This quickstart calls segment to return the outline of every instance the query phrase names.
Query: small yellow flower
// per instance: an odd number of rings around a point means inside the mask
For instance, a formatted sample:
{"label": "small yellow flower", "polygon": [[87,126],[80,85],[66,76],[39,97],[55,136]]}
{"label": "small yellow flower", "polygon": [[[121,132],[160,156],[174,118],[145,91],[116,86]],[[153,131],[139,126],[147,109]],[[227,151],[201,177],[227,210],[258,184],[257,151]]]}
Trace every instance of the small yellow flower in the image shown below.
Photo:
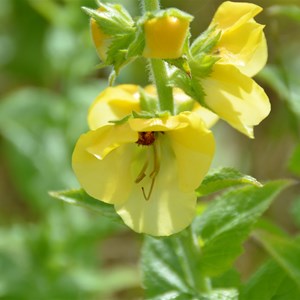
{"label": "small yellow flower", "polygon": [[[183,112],[175,116],[145,119],[139,118],[132,118],[121,124],[106,123],[108,120],[97,122],[107,113],[114,120],[126,115],[130,106],[135,107],[139,104],[135,94],[136,86],[127,85],[105,90],[96,100],[89,113],[89,125],[93,129],[80,137],[75,147],[72,159],[72,165],[75,173],[80,183],[87,193],[95,198],[107,203],[114,204],[116,211],[128,226],[137,232],[141,232],[157,236],[166,236],[178,232],[190,224],[196,212],[196,195],[194,191],[200,184],[208,170],[214,153],[214,139],[212,133],[206,128],[205,124],[195,112]],[[121,90],[124,94],[125,98],[121,98]],[[117,92],[114,98],[114,88]]]}
{"label": "small yellow flower", "polygon": [[220,38],[213,52],[221,58],[213,67],[212,74],[201,82],[204,88],[206,96],[205,101],[210,109],[235,128],[253,139],[253,126],[257,125],[270,113],[270,105],[269,100],[263,89],[251,78],[263,68],[267,59],[267,47],[265,37],[263,31],[264,26],[256,22],[253,18],[263,9],[254,4],[225,1],[218,9],[210,26],[214,27],[221,33]]}
{"label": "small yellow flower", "polygon": [[188,33],[190,20],[183,18],[175,17],[177,16],[165,15],[167,16],[157,17],[148,20],[144,23],[145,43],[145,48],[142,56],[149,58],[168,59],[172,59],[180,57],[183,53],[184,44]]}

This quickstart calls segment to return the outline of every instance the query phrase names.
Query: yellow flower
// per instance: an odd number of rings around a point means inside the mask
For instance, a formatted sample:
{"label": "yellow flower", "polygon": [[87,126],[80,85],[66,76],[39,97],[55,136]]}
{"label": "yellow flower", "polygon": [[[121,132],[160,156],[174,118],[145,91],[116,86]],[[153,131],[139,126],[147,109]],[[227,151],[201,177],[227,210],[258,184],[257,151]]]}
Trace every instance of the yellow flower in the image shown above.
{"label": "yellow flower", "polygon": [[168,59],[172,59],[180,57],[183,53],[183,49],[186,38],[188,33],[190,20],[170,15],[160,17],[156,17],[148,20],[144,23],[145,43],[145,48],[142,56],[149,58]]}
{"label": "yellow flower", "polygon": [[[195,112],[183,112],[175,116],[145,119],[139,118],[132,118],[120,124],[107,123],[108,118],[115,120],[126,115],[130,106],[135,107],[138,103],[134,92],[137,87],[130,85],[107,89],[97,98],[89,113],[89,124],[92,129],[80,137],[75,147],[72,159],[72,165],[75,173],[80,183],[87,193],[95,198],[107,203],[114,204],[116,211],[128,226],[137,232],[141,232],[157,236],[165,236],[178,232],[190,224],[195,214],[196,208],[196,195],[194,191],[200,184],[208,170],[214,153],[214,139],[212,133],[206,128],[205,124]],[[98,122],[103,116],[107,117],[104,122]],[[125,98],[119,98],[123,90]],[[115,89],[117,95],[113,97]],[[103,108],[106,104],[110,108]]]}
{"label": "yellow flower", "polygon": [[235,128],[253,139],[253,126],[257,125],[270,113],[270,105],[269,100],[263,89],[251,78],[263,68],[267,59],[267,47],[265,37],[263,31],[264,26],[256,22],[253,18],[263,9],[254,4],[225,1],[218,9],[210,26],[215,28],[221,33],[219,41],[213,50],[215,54],[219,55],[220,59],[213,67],[211,75],[202,81],[206,96],[205,101],[210,109]]}

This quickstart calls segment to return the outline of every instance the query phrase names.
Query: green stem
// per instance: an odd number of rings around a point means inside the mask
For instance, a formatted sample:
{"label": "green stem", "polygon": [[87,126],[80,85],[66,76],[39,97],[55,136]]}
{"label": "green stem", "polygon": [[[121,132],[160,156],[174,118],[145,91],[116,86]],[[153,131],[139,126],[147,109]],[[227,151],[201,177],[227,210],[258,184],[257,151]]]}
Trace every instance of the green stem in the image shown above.
{"label": "green stem", "polygon": [[[168,82],[167,67],[165,62],[161,59],[149,59],[149,63],[151,71],[151,76],[153,81],[156,86],[159,102],[159,106],[161,111],[168,111],[172,114],[174,114],[174,104],[173,97],[172,88],[168,86]],[[160,9],[159,0],[142,0],[143,8],[145,12],[152,11]]]}
{"label": "green stem", "polygon": [[172,114],[174,114],[174,110],[173,97],[172,88],[168,86],[167,85],[167,72],[165,62],[161,60],[157,59],[150,59],[150,64],[154,81],[154,83],[156,86],[158,97],[159,98],[160,110],[163,111],[167,110],[168,111]]}

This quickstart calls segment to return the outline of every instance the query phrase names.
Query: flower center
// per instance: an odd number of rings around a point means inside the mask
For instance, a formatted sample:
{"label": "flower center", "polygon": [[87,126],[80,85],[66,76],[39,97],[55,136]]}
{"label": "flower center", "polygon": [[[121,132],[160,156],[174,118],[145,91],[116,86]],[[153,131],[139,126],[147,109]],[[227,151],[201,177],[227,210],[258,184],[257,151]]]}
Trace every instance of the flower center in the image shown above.
{"label": "flower center", "polygon": [[153,144],[155,140],[155,132],[151,131],[147,132],[138,132],[138,141],[136,143],[139,145],[149,146]]}

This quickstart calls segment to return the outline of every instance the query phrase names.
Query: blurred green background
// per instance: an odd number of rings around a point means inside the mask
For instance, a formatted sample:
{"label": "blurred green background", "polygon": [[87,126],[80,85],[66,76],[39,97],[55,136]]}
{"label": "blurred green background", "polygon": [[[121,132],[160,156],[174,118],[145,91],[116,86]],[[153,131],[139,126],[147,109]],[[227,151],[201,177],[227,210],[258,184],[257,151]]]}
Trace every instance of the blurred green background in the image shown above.
{"label": "blurred green background", "polygon": [[[87,109],[98,93],[107,86],[108,69],[99,70],[95,67],[99,62],[90,38],[88,17],[81,11],[80,6],[96,7],[94,0],[0,0],[0,231],[0,299],[109,299],[142,299],[143,295],[138,267],[141,238],[124,227],[110,222],[82,208],[71,207],[48,196],[47,191],[75,188],[79,188],[70,166],[72,150],[79,135],[87,129],[86,118]],[[214,129],[217,140],[217,152],[213,167],[225,166],[234,167],[257,178],[261,181],[285,177],[300,178],[300,145],[299,141],[300,125],[300,0],[262,0],[254,1],[265,9],[256,20],[266,25],[266,34],[269,47],[269,65],[255,78],[268,92],[272,106],[272,114],[255,130],[256,140],[250,140],[236,132],[223,122],[219,122]],[[268,212],[267,216],[293,235],[300,225],[300,204],[299,187],[295,186],[279,198]],[[223,1],[209,0],[162,0],[162,7],[177,7],[196,16],[191,26],[194,39],[207,27],[217,7]],[[128,83],[147,84],[144,61],[139,60],[122,70],[116,83]],[[246,253],[237,261],[237,267],[245,279],[253,271],[260,259],[259,250],[250,242],[245,245]],[[110,1],[121,3],[136,17],[140,14],[137,0]]]}

